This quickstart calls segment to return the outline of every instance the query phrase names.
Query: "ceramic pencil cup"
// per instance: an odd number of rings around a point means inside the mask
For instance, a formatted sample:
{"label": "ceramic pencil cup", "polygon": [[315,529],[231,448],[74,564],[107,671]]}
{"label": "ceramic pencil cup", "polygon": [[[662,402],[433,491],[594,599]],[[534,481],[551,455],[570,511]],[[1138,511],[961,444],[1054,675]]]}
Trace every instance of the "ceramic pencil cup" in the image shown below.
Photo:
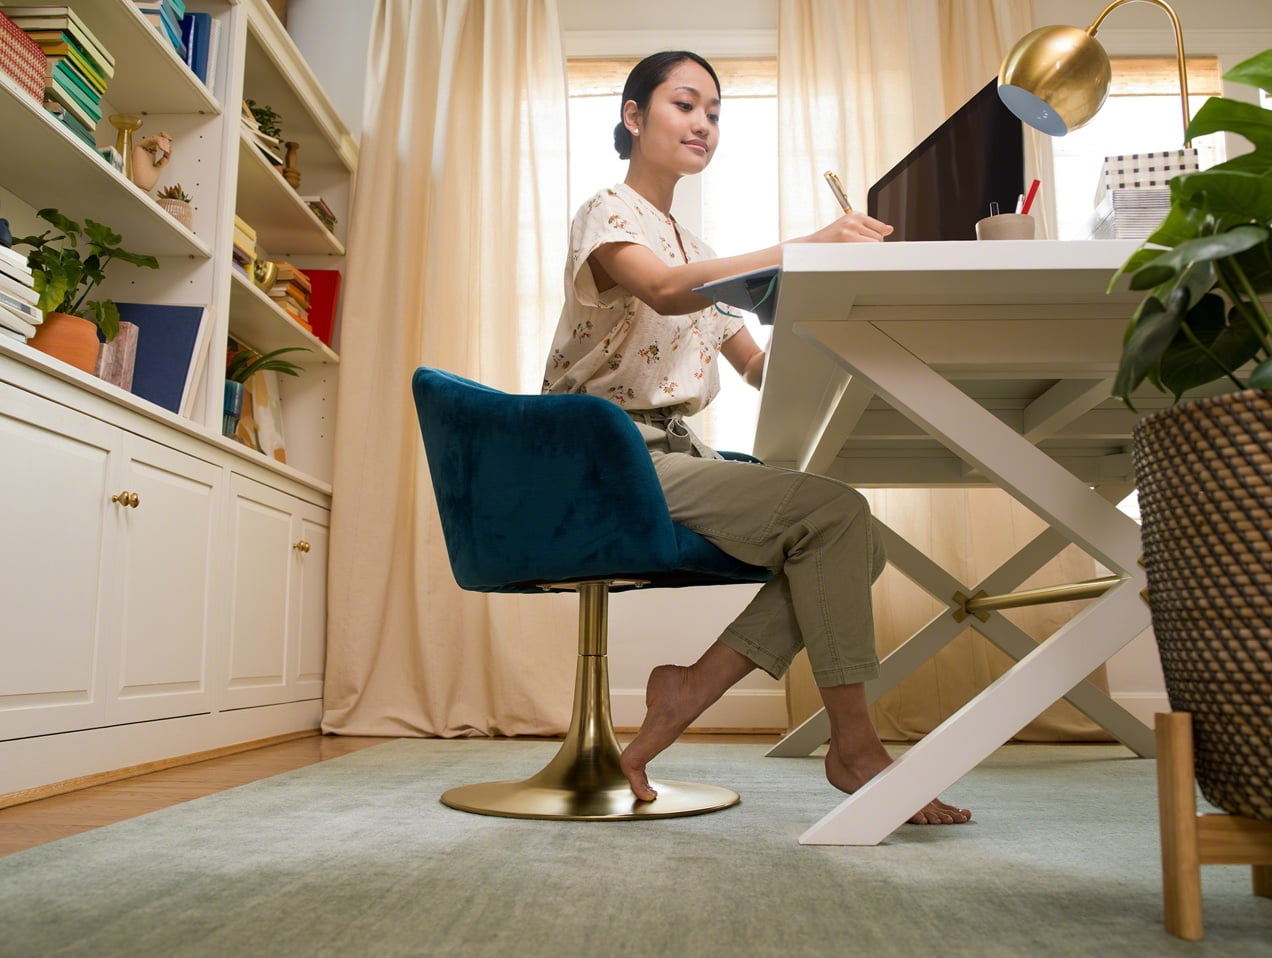
{"label": "ceramic pencil cup", "polygon": [[1017,213],[1004,213],[983,218],[975,224],[975,232],[977,240],[1032,240],[1035,236],[1035,221],[1030,215]]}

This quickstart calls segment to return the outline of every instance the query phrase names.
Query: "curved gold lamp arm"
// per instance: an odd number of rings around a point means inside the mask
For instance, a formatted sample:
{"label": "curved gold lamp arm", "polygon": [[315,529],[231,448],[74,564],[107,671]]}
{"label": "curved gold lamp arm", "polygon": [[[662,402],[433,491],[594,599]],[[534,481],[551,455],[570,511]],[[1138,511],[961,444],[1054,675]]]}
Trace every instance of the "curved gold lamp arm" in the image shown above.
{"label": "curved gold lamp arm", "polygon": [[[1186,63],[1181,26],[1176,14],[1165,0],[1143,0],[1161,7],[1165,10],[1171,21],[1175,34],[1177,60],[1181,93],[1181,104],[1186,148],[1191,146],[1191,141],[1186,132],[1190,123],[1188,86],[1187,82]],[[1133,0],[1115,0],[1106,6],[1087,29],[1087,33],[1093,37],[1104,20],[1112,10]]]}

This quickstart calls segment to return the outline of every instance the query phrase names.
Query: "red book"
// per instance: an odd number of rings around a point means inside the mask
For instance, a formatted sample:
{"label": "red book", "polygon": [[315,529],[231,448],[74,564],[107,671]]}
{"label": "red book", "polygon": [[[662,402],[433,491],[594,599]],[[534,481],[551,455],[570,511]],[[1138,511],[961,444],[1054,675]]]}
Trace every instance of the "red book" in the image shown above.
{"label": "red book", "polygon": [[311,283],[308,319],[314,334],[325,344],[330,347],[338,304],[341,274],[338,270],[327,270],[314,269],[305,271]]}

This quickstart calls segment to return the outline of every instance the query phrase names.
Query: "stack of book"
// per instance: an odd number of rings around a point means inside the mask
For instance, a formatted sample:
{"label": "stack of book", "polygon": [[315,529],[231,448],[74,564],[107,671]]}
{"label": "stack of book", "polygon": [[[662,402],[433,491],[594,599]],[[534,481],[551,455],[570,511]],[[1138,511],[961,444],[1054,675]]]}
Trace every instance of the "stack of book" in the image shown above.
{"label": "stack of book", "polygon": [[43,322],[43,313],[37,308],[38,297],[33,288],[33,274],[26,264],[26,256],[10,247],[0,246],[0,334],[10,339],[25,342],[35,335],[37,326]]}
{"label": "stack of book", "polygon": [[1087,235],[1093,239],[1146,239],[1158,228],[1170,209],[1170,182],[1175,176],[1199,170],[1199,155],[1195,148],[1166,151],[1117,155],[1105,157],[1095,197],[1096,206],[1087,224]]}
{"label": "stack of book", "polygon": [[43,100],[49,64],[40,46],[0,10],[0,72],[12,78],[22,90],[39,102]]}
{"label": "stack of book", "polygon": [[248,104],[244,102],[241,112],[241,121],[251,140],[271,164],[280,167],[284,166],[283,154],[284,150],[283,141],[279,138],[266,134],[260,127]]}
{"label": "stack of book", "polygon": [[233,246],[233,264],[242,272],[250,278],[252,266],[256,258],[256,231],[236,213]]}
{"label": "stack of book", "polygon": [[337,220],[333,213],[320,195],[311,195],[302,197],[302,199],[328,230],[333,230]]}
{"label": "stack of book", "polygon": [[179,57],[184,61],[187,55],[187,49],[182,37],[181,22],[186,14],[184,0],[134,0],[134,4],[159,33],[169,42]]}
{"label": "stack of book", "polygon": [[307,331],[312,331],[309,319],[311,283],[305,273],[286,261],[278,261],[277,266],[277,278],[268,292],[274,303],[278,306]]}
{"label": "stack of book", "polygon": [[45,106],[90,147],[96,150],[94,131],[102,116],[101,99],[115,70],[115,60],[74,11],[69,6],[25,7],[5,7],[5,13],[39,44],[49,61],[50,73],[46,82]]}

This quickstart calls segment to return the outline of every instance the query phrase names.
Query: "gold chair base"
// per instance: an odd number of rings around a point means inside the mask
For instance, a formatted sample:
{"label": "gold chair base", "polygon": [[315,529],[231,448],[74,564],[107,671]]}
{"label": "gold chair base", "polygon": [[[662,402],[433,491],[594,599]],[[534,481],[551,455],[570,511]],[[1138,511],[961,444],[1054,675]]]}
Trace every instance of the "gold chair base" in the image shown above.
{"label": "gold chair base", "polygon": [[606,652],[606,624],[610,579],[572,583],[556,583],[546,588],[572,588],[580,594],[579,652],[572,719],[566,738],[553,760],[534,776],[523,780],[489,782],[458,787],[443,793],[441,801],[453,809],[494,816],[536,819],[587,820],[643,819],[701,814],[727,808],[739,802],[738,793],[723,787],[670,781],[650,783],[658,794],[653,802],[638,801],[620,767],[621,751],[612,727]]}
{"label": "gold chair base", "polygon": [[583,790],[541,785],[533,779],[483,783],[458,787],[444,793],[440,800],[451,808],[486,815],[517,818],[575,820],[630,820],[703,814],[732,806],[740,800],[737,793],[723,787],[670,781],[650,782],[659,795],[653,802],[639,802],[626,783],[615,787]]}

